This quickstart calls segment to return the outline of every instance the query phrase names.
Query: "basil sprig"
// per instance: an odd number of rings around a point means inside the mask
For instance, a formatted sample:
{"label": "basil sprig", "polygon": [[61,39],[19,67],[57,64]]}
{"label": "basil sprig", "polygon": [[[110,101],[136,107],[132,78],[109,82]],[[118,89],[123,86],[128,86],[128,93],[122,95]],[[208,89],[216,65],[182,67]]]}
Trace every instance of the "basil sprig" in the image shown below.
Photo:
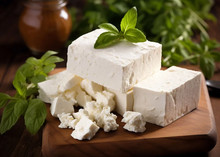
{"label": "basil sprig", "polygon": [[11,129],[16,123],[19,118],[23,115],[24,119],[25,125],[28,131],[32,134],[36,134],[43,124],[46,118],[47,113],[45,104],[41,100],[37,98],[38,92],[38,88],[37,84],[42,81],[46,80],[47,74],[56,67],[55,63],[64,61],[63,59],[54,55],[58,52],[51,51],[47,51],[39,60],[33,57],[28,58],[24,64],[16,71],[15,77],[13,81],[13,85],[16,90],[16,94],[14,96],[10,96],[4,93],[0,93],[0,108],[4,107],[3,114],[1,119],[0,128],[0,133],[2,134]]}
{"label": "basil sprig", "polygon": [[146,41],[146,37],[142,31],[136,28],[135,29],[137,22],[137,10],[135,6],[128,11],[122,19],[120,25],[121,31],[120,31],[113,25],[109,23],[104,23],[98,26],[101,28],[107,30],[107,32],[102,33],[98,38],[95,43],[94,48],[98,49],[107,47],[112,45],[120,41],[121,40],[125,39],[130,42],[135,43],[140,42],[144,42]]}

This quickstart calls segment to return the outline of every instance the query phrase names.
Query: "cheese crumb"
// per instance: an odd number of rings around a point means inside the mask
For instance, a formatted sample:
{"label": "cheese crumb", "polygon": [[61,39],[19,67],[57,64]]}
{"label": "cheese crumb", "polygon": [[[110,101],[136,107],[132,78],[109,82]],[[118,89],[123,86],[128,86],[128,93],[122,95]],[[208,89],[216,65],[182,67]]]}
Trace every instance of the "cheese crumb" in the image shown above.
{"label": "cheese crumb", "polygon": [[59,96],[55,98],[54,99],[51,104],[50,110],[52,115],[53,116],[57,117],[57,114],[60,114],[64,112],[65,113],[73,113],[74,111],[74,106],[73,108],[74,103],[70,101],[68,101],[64,98],[61,96]]}
{"label": "cheese crumb", "polygon": [[85,139],[90,140],[96,133],[99,129],[99,127],[92,121],[86,117],[82,117],[75,127],[75,129],[71,134],[71,135],[74,139],[83,140]]}
{"label": "cheese crumb", "polygon": [[146,130],[145,125],[146,125],[146,121],[144,121],[144,119],[141,113],[137,112],[130,111],[126,111],[123,116],[122,122],[126,123],[123,128],[129,131],[134,132],[144,132]]}
{"label": "cheese crumb", "polygon": [[77,125],[78,120],[73,118],[73,116],[69,113],[60,113],[62,114],[57,114],[57,116],[59,119],[61,123],[60,124],[58,127],[61,128],[70,128],[75,129],[76,123]]}

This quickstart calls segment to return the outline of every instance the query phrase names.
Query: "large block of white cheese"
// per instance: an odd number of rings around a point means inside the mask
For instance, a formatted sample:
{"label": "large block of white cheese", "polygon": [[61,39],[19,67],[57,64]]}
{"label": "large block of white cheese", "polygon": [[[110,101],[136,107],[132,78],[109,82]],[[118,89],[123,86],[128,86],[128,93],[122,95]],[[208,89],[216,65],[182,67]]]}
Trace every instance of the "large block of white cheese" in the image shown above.
{"label": "large block of white cheese", "polygon": [[146,121],[155,124],[162,126],[165,126],[171,123],[177,119],[188,113],[197,107],[199,101],[200,93],[201,77],[201,73],[196,71],[189,70],[173,66],[165,71],[161,71],[135,85],[133,89],[134,93],[134,105],[133,110],[142,113]]}
{"label": "large block of white cheese", "polygon": [[109,88],[119,91],[123,92],[127,92],[131,88],[138,82],[151,75],[159,71],[161,67],[161,44],[147,41],[142,43],[132,43],[125,41],[123,41],[107,48],[101,49],[94,49],[94,44],[97,38],[100,34],[105,31],[101,29],[97,29],[80,37],[74,41],[72,43],[68,48],[67,71],[94,82]]}

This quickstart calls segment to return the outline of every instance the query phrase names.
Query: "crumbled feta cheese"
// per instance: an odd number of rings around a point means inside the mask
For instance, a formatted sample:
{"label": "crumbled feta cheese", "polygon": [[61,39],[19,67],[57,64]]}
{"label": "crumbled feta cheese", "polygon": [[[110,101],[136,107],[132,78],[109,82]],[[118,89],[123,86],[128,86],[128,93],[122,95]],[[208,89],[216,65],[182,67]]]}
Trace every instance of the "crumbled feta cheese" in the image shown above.
{"label": "crumbled feta cheese", "polygon": [[58,96],[59,92],[58,94],[58,86],[59,82],[55,79],[50,79],[52,80],[48,80],[38,83],[39,91],[38,89],[39,95],[39,99],[40,99],[45,102],[47,103],[51,103],[53,99],[57,96]]}
{"label": "crumbled feta cheese", "polygon": [[72,133],[71,135],[74,139],[83,140],[85,139],[90,140],[96,133],[99,129],[99,127],[92,121],[86,117],[82,117],[79,121],[75,127],[75,129]]}
{"label": "crumbled feta cheese", "polygon": [[98,92],[96,93],[96,97],[97,103],[103,106],[103,107],[107,107],[109,106],[111,111],[113,111],[115,108],[114,94],[111,93],[107,91],[102,91],[104,92]]}
{"label": "crumbled feta cheese", "polygon": [[98,92],[102,92],[103,91],[103,87],[102,86],[95,83],[86,79],[84,79],[83,81],[82,79],[81,86],[90,96],[92,96],[95,100],[96,98],[96,93]]}
{"label": "crumbled feta cheese", "polygon": [[92,97],[88,95],[83,91],[81,91],[81,93],[80,91],[76,97],[77,102],[80,106],[85,107],[86,103],[92,101]]}
{"label": "crumbled feta cheese", "polygon": [[76,123],[77,125],[78,120],[73,118],[73,116],[69,113],[60,113],[62,114],[57,114],[57,116],[59,119],[61,123],[60,124],[58,127],[61,128],[70,128],[75,129]]}
{"label": "crumbled feta cheese", "polygon": [[50,111],[51,111],[51,115],[56,117],[58,113],[59,114],[60,114],[64,112],[65,113],[73,113],[74,111],[73,102],[69,101],[68,101],[64,98],[61,96],[59,96],[55,98],[54,99],[51,104]]}
{"label": "crumbled feta cheese", "polygon": [[67,90],[71,89],[72,88],[80,83],[82,79],[79,77],[75,75],[70,73],[66,73],[66,74],[60,82],[58,89],[61,93],[66,91]]}
{"label": "crumbled feta cheese", "polygon": [[73,114],[74,118],[78,119],[79,120],[84,117],[90,118],[89,117],[89,116],[88,112],[84,109],[79,109],[79,111],[74,113]]}
{"label": "crumbled feta cheese", "polygon": [[117,130],[118,126],[119,126],[116,121],[117,117],[117,116],[112,113],[110,113],[110,107],[104,107],[103,109],[96,120],[97,121],[97,125],[102,128],[103,128],[105,132],[108,132],[112,130]]}
{"label": "crumbled feta cheese", "polygon": [[126,123],[123,128],[129,131],[134,132],[143,132],[147,129],[145,128],[146,122],[143,117],[141,113],[138,112],[126,111],[123,116],[122,122]]}

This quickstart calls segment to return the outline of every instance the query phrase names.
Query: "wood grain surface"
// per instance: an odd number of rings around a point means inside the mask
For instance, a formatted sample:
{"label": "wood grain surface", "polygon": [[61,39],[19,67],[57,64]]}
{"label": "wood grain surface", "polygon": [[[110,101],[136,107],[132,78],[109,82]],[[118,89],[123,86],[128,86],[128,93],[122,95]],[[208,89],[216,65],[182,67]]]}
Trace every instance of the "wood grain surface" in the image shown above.
{"label": "wood grain surface", "polygon": [[[189,153],[207,152],[215,146],[217,137],[216,132],[216,128],[207,88],[204,82],[204,77],[201,86],[201,95],[198,108],[164,128],[148,123],[146,125],[147,130],[143,133],[138,133],[138,134],[129,132],[123,129],[123,123],[121,123],[121,116],[118,115],[117,121],[120,125],[117,131],[114,131],[107,133],[100,129],[93,139],[89,141],[88,140],[80,141],[73,139],[70,135],[73,130],[71,129],[62,129],[58,128],[59,122],[57,118],[52,117],[50,113],[48,114],[46,126],[44,126],[42,144],[42,152],[44,156],[80,156],[142,156],[175,155]],[[59,69],[56,72],[64,69]]]}

